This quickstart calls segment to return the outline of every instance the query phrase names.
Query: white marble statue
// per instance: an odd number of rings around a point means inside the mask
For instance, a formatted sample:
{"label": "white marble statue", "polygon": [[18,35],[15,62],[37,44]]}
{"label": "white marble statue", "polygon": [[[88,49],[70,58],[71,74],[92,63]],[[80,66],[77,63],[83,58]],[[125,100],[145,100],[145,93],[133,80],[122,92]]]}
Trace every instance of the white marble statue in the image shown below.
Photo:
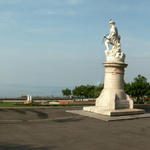
{"label": "white marble statue", "polygon": [[[105,42],[106,50],[105,52],[106,56],[106,61],[113,62],[124,62],[125,56],[126,55],[122,52],[121,51],[121,47],[120,40],[121,38],[119,34],[118,35],[118,30],[116,26],[115,27],[115,22],[112,20],[109,21],[110,28],[110,32],[109,34],[104,36],[105,40],[106,38]],[[110,49],[109,45],[112,45],[112,49]]]}
{"label": "white marble statue", "polygon": [[115,22],[112,20],[109,21],[110,29],[110,33],[109,34],[104,36],[105,40],[106,38],[105,45],[107,50],[109,50],[109,44],[113,45],[113,49],[112,47],[113,50],[114,48],[117,49],[121,49],[120,38],[121,38],[119,34],[118,36],[118,30],[116,26],[115,27]]}

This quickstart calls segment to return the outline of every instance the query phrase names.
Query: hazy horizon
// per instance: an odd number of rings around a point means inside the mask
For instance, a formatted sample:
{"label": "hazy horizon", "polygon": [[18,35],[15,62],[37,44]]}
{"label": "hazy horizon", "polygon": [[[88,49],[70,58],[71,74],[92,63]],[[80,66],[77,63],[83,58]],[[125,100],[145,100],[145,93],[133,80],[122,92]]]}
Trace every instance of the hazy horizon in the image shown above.
{"label": "hazy horizon", "polygon": [[63,96],[61,92],[62,89],[68,88],[72,89],[74,87],[64,86],[66,87],[59,86],[61,87],[57,86],[58,87],[52,86],[36,86],[30,85],[32,86],[26,85],[4,85],[6,86],[2,85],[4,86],[0,86],[0,98],[6,98],[15,97],[19,97],[23,95],[41,96],[46,97],[54,97],[61,96],[59,97]]}

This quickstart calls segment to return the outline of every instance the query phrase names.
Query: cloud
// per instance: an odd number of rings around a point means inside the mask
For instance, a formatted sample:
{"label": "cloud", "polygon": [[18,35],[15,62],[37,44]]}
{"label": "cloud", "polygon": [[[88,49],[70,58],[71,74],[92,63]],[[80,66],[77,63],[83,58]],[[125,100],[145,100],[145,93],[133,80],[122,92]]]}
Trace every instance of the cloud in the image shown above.
{"label": "cloud", "polygon": [[7,11],[0,11],[0,24],[8,24],[6,25],[11,24],[16,24],[16,22],[14,18],[15,15],[16,17],[16,13],[15,12]]}
{"label": "cloud", "polygon": [[53,10],[48,10],[46,13],[50,15],[58,14],[57,13],[57,12]]}
{"label": "cloud", "polygon": [[21,0],[0,0],[0,4],[12,4],[21,3],[23,1]]}
{"label": "cloud", "polygon": [[45,9],[41,10],[36,10],[34,13],[34,14],[39,15],[52,15],[67,16],[73,16],[79,14],[79,12],[75,10],[69,9],[70,10],[66,9]]}
{"label": "cloud", "polygon": [[83,0],[67,0],[68,4],[75,5],[81,4],[85,1]]}
{"label": "cloud", "polygon": [[73,16],[78,14],[80,13],[74,10],[70,10],[65,12],[64,11],[64,15]]}
{"label": "cloud", "polygon": [[[52,4],[59,5],[64,3],[65,4],[77,5],[82,3],[85,1],[83,0],[37,0],[36,4],[37,3],[43,3]],[[29,3],[27,2],[32,3],[30,0],[0,0],[0,4],[16,4],[24,2],[26,2]]]}
{"label": "cloud", "polygon": [[150,52],[146,49],[149,49],[150,47],[150,45],[149,40],[144,39],[135,37],[136,36],[126,36],[122,42],[123,44],[123,50],[125,50],[128,54],[130,57],[139,58],[139,60],[142,58],[148,58],[150,56]]}
{"label": "cloud", "polygon": [[58,34],[63,34],[69,32],[69,34],[72,30],[73,29],[66,28],[50,27],[48,28],[42,27],[38,28],[29,28],[24,31],[30,33],[44,34],[48,34],[53,36],[55,33],[55,35]]}

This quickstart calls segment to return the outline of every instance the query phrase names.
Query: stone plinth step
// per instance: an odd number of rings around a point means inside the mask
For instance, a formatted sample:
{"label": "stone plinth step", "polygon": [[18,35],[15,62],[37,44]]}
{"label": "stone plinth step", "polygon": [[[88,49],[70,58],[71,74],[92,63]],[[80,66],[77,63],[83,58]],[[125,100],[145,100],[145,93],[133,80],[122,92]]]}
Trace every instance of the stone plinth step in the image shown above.
{"label": "stone plinth step", "polygon": [[144,114],[144,110],[138,109],[117,109],[119,110],[109,111],[110,112],[110,116],[118,116],[131,115],[140,114]]}
{"label": "stone plinth step", "polygon": [[144,118],[150,118],[150,113],[138,114],[130,115],[116,116],[112,116],[104,115],[96,113],[89,112],[82,110],[68,110],[65,112],[74,113],[72,114],[77,114],[79,115],[88,117],[98,119],[105,121],[113,121],[126,120],[130,120]]}
{"label": "stone plinth step", "polygon": [[121,116],[128,115],[143,114],[144,112],[144,110],[142,109],[123,109],[109,110],[105,109],[102,107],[95,106],[91,106],[89,107],[83,107],[84,112],[85,111],[99,114],[111,116]]}

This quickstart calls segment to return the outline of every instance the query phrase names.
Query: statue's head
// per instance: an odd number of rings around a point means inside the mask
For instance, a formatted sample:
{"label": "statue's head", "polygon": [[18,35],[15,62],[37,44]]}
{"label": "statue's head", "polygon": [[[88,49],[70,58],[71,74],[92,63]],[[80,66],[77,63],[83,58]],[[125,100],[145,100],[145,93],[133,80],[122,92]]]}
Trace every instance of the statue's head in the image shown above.
{"label": "statue's head", "polygon": [[111,18],[109,21],[110,26],[113,25],[115,25],[115,23]]}

